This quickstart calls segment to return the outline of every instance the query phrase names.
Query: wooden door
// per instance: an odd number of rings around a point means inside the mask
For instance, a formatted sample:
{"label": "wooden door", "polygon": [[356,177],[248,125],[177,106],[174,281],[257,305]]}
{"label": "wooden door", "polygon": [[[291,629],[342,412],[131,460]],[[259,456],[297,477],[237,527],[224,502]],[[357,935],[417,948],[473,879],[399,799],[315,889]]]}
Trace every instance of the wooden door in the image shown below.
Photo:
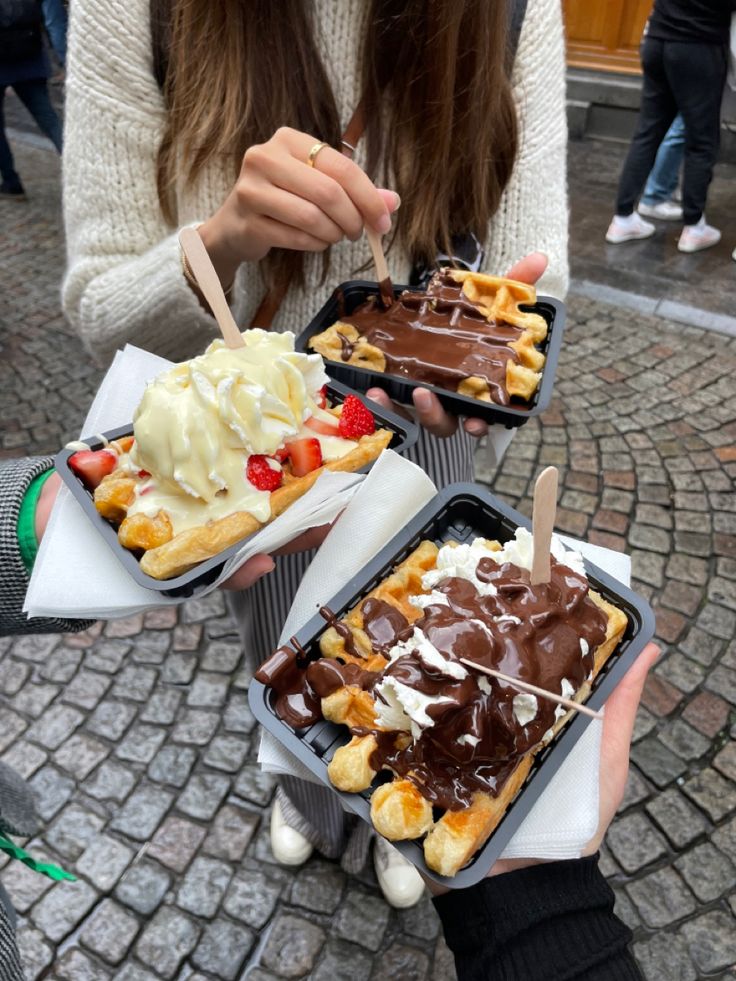
{"label": "wooden door", "polygon": [[569,66],[636,74],[640,73],[639,54],[638,49],[644,26],[651,10],[653,0],[563,0],[567,42],[567,60]]}

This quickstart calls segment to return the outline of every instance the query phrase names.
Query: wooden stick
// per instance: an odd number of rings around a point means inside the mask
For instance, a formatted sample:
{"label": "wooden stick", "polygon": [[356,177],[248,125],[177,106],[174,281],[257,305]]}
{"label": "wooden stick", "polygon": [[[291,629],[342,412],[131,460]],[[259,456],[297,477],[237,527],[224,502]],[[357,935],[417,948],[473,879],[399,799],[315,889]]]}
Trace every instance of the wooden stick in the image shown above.
{"label": "wooden stick", "polygon": [[389,273],[379,233],[366,225],[365,231],[371,250],[376,270],[376,277],[378,282],[381,299],[385,308],[388,309],[394,303],[394,296],[393,285]]}
{"label": "wooden stick", "polygon": [[600,719],[604,718],[602,712],[593,710],[573,700],[561,695],[555,694],[539,687],[504,674],[498,671],[483,666],[471,660],[464,658],[460,658],[461,663],[476,670],[512,685],[523,691],[540,696],[556,703],[568,709],[572,709],[593,718]]}
{"label": "wooden stick", "polygon": [[203,242],[196,229],[189,227],[180,230],[179,241],[183,252],[190,269],[205,299],[209,305],[220,329],[226,346],[233,349],[245,346],[241,333],[235,322],[229,307],[218,276]]}
{"label": "wooden stick", "polygon": [[533,506],[533,556],[529,582],[534,585],[550,582],[550,548],[555,519],[558,484],[558,470],[554,467],[547,467],[539,476],[535,484]]}

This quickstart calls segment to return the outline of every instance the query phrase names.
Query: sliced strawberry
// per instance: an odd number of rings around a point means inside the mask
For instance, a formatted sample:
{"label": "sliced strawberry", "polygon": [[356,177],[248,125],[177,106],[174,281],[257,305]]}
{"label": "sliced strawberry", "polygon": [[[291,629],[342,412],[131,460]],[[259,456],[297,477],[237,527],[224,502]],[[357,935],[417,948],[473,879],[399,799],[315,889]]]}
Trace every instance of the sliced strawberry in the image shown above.
{"label": "sliced strawberry", "polygon": [[74,472],[84,483],[89,490],[93,490],[101,483],[102,479],[114,470],[118,461],[118,457],[113,451],[103,450],[84,450],[74,453],[69,459],[69,465]]}
{"label": "sliced strawberry", "polygon": [[323,420],[313,416],[304,421],[305,426],[322,435],[333,436],[339,437],[340,433],[338,425],[338,419],[334,417],[334,421]]}
{"label": "sliced strawberry", "polygon": [[287,444],[290,453],[292,472],[296,477],[303,476],[316,469],[322,465],[322,455],[319,441],[315,438],[301,438]]}
{"label": "sliced strawberry", "polygon": [[283,481],[283,474],[280,469],[275,469],[271,467],[266,456],[262,455],[253,455],[248,458],[246,469],[246,476],[249,482],[255,486],[258,490],[267,491],[273,491],[280,487]]}
{"label": "sliced strawberry", "polygon": [[282,464],[288,459],[289,455],[288,447],[284,446],[276,450],[271,456],[281,464]]}
{"label": "sliced strawberry", "polygon": [[375,432],[375,421],[372,413],[356,396],[346,395],[339,420],[339,434],[345,438],[357,440],[361,437]]}
{"label": "sliced strawberry", "polygon": [[149,472],[144,469],[141,469],[137,471],[137,475],[142,478],[150,477],[151,476],[150,472]]}
{"label": "sliced strawberry", "polygon": [[319,408],[326,408],[327,402],[327,398],[326,385],[324,385],[315,396],[315,401]]}

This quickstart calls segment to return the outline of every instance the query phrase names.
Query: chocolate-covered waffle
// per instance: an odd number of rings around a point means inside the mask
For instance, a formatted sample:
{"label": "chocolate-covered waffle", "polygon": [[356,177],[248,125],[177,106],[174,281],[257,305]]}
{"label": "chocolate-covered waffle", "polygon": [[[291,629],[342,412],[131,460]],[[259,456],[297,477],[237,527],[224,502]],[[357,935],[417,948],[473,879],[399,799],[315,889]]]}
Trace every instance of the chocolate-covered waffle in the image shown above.
{"label": "chocolate-covered waffle", "polygon": [[546,356],[536,347],[547,338],[547,323],[541,315],[520,308],[536,302],[535,287],[503,278],[444,268],[433,275],[426,292],[404,291],[387,310],[375,296],[310,340],[309,347],[329,359],[430,384],[466,396],[506,406],[515,398],[529,402],[539,385]]}
{"label": "chocolate-covered waffle", "polygon": [[289,718],[292,725],[306,725],[322,717],[348,726],[352,739],[336,751],[327,772],[336,789],[355,793],[369,788],[382,769],[394,777],[371,791],[371,822],[390,841],[423,837],[426,865],[444,876],[452,876],[467,863],[495,829],[529,773],[535,753],[551,740],[570,714],[561,707],[463,665],[461,657],[582,702],[592,682],[620,640],[628,622],[624,613],[590,589],[581,557],[553,539],[550,583],[530,586],[531,535],[519,528],[515,538],[504,546],[481,539],[465,545],[423,543],[386,579],[340,621],[333,621],[320,639],[322,659],[301,667],[295,654],[288,695],[272,658],[257,675],[275,687],[282,707],[284,697],[294,707],[310,702],[310,714]]}

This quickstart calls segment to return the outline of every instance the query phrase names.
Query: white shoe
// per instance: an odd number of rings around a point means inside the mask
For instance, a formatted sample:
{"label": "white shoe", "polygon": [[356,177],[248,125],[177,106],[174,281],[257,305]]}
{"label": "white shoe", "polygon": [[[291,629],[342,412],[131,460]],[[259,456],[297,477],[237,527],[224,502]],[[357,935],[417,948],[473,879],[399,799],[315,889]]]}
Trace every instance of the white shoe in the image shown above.
{"label": "white shoe", "polygon": [[735,262],[736,260],[736,248],[734,248],[734,250],[732,253],[732,258]]}
{"label": "white shoe", "polygon": [[313,851],[313,846],[301,833],[286,824],[279,802],[275,800],[271,814],[270,835],[271,849],[276,860],[281,864],[291,866],[302,865],[311,855]]}
{"label": "white shoe", "polygon": [[672,201],[664,200],[651,205],[640,202],[638,208],[638,213],[643,216],[668,221],[682,221],[683,213],[681,205]]}
{"label": "white shoe", "polygon": [[620,244],[628,241],[648,238],[655,233],[655,226],[649,222],[643,220],[636,211],[628,216],[614,216],[605,237],[607,242],[614,244]]}
{"label": "white shoe", "polygon": [[414,906],[421,898],[424,891],[424,882],[414,866],[409,862],[381,836],[375,839],[374,850],[374,865],[379,884],[387,903],[396,908],[408,908]]}
{"label": "white shoe", "polygon": [[706,224],[704,216],[703,215],[697,224],[684,226],[678,242],[679,251],[687,253],[693,253],[716,245],[721,240],[721,232],[717,229]]}

